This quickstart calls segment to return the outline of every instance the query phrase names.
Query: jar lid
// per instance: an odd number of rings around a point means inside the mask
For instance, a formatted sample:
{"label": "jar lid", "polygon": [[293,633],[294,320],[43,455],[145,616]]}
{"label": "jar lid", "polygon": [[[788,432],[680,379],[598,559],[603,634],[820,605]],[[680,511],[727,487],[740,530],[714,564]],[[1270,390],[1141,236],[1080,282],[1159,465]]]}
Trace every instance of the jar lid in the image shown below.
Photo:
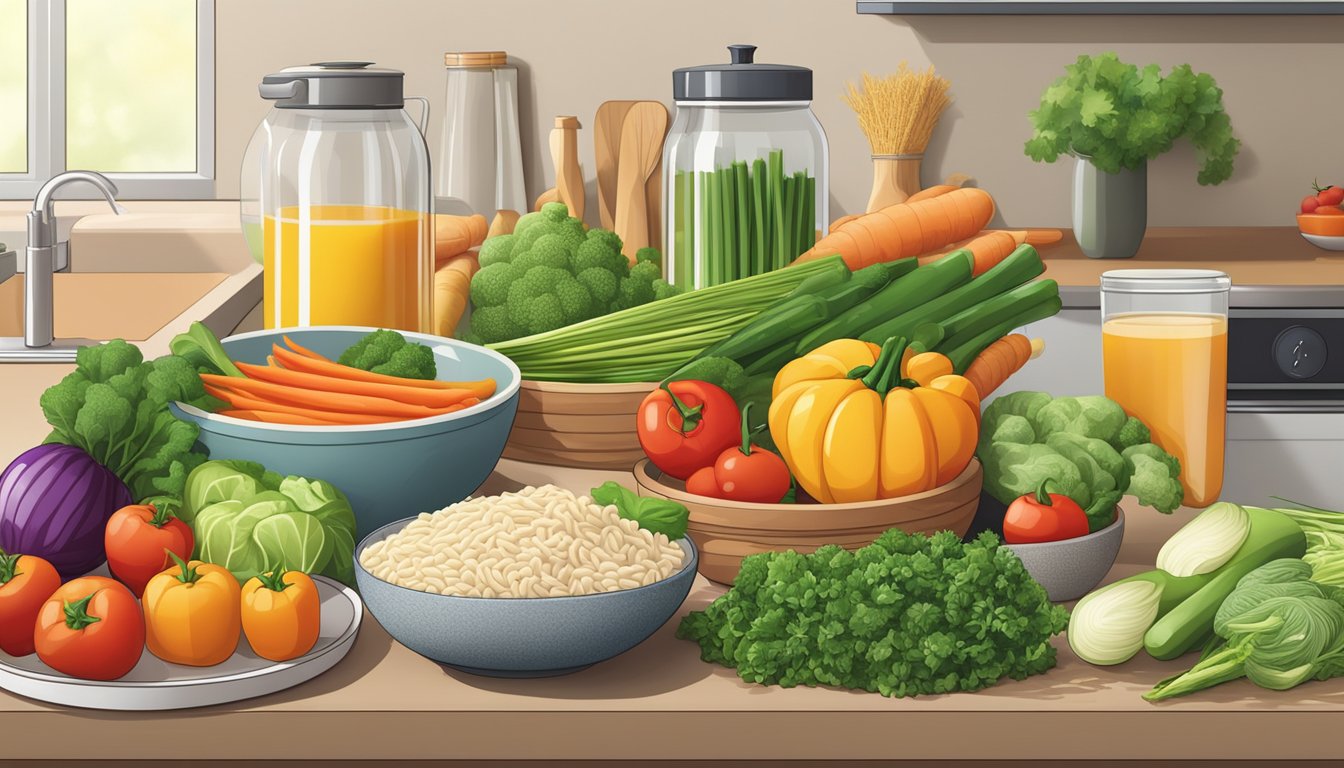
{"label": "jar lid", "polygon": [[445,52],[444,57],[445,68],[483,68],[504,66],[509,63],[506,51],[481,51],[479,52]]}
{"label": "jar lid", "polygon": [[276,107],[286,109],[316,108],[351,109],[401,109],[404,105],[404,73],[398,70],[373,67],[371,62],[346,61],[333,61],[283,69],[279,72],[264,76],[258,90],[263,99],[276,101]]}
{"label": "jar lid", "polygon": [[1101,291],[1111,293],[1129,293],[1196,294],[1229,292],[1232,280],[1222,271],[1199,269],[1122,269],[1105,271],[1101,276]]}
{"label": "jar lid", "polygon": [[754,63],[755,45],[729,45],[730,63],[675,69],[673,75],[673,95],[675,101],[811,101],[813,94],[813,74],[811,69],[798,66]]}

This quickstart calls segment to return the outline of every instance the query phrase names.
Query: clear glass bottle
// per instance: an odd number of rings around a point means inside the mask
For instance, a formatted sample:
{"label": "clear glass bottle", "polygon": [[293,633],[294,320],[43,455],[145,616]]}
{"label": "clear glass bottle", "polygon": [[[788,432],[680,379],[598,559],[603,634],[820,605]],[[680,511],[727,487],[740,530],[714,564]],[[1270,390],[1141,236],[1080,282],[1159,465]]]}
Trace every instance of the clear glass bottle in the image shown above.
{"label": "clear glass bottle", "polygon": [[352,325],[428,332],[432,330],[433,212],[428,151],[422,133],[428,107],[422,98],[422,124],[414,123],[404,109],[403,73],[358,62],[335,62],[287,69],[263,78],[260,96],[277,102],[259,128],[245,156],[244,178],[254,172],[259,179],[254,216],[260,220],[260,246],[264,270],[264,314],[266,328],[318,325]]}
{"label": "clear glass bottle", "polygon": [[525,190],[518,107],[518,72],[504,51],[446,53],[445,110],[438,156],[437,195],[463,203],[474,212],[490,217],[498,210],[530,211]]}
{"label": "clear glass bottle", "polygon": [[1218,500],[1222,488],[1226,422],[1228,335],[1228,311],[1231,280],[1225,273],[1212,270],[1161,269],[1107,270],[1101,277],[1101,300],[1105,394],[1150,428],[1153,441],[1180,461],[1185,507],[1204,508]]}
{"label": "clear glass bottle", "polygon": [[668,280],[685,289],[707,287],[785,266],[826,233],[828,217],[828,147],[824,130],[811,109],[812,71],[804,67],[754,63],[754,45],[731,45],[731,63],[679,69],[673,73],[676,114],[664,146],[665,271]]}

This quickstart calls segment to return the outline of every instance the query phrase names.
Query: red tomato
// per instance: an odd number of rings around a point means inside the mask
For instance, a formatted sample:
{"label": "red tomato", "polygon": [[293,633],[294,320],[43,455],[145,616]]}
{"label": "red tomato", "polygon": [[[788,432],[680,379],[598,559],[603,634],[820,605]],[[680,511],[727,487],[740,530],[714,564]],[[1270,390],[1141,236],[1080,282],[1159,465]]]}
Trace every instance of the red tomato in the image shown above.
{"label": "red tomato", "polygon": [[194,537],[189,527],[166,508],[161,510],[152,505],[133,505],[121,508],[110,517],[105,531],[105,547],[110,571],[139,597],[150,579],[173,565],[168,555],[170,551],[185,561],[190,559],[194,544]]}
{"label": "red tomato", "polygon": [[1316,212],[1318,207],[1320,204],[1315,195],[1309,195],[1302,200],[1301,207],[1301,213],[1311,213]]}
{"label": "red tomato", "polygon": [[637,435],[642,448],[653,464],[669,476],[684,480],[697,470],[711,465],[723,450],[738,443],[740,439],[738,408],[731,396],[717,385],[698,381],[676,381],[654,390],[642,402],[637,413]]}
{"label": "red tomato", "polygon": [[1332,206],[1320,206],[1313,211],[1313,214],[1318,215],[1324,215],[1335,216],[1344,215],[1344,209]]}
{"label": "red tomato", "polygon": [[1089,533],[1089,524],[1085,513],[1077,503],[1065,495],[1048,493],[1046,487],[1050,480],[1042,482],[1036,493],[1024,495],[1013,501],[1006,512],[1003,526],[1005,542],[1011,544],[1035,543],[1061,540],[1079,537]]}
{"label": "red tomato", "polygon": [[1338,206],[1344,202],[1344,188],[1333,186],[1328,186],[1323,189],[1319,190],[1315,198],[1319,206]]}
{"label": "red tomato", "polygon": [[742,410],[740,430],[741,444],[725,449],[718,457],[712,467],[713,486],[710,493],[702,494],[718,498],[751,503],[778,503],[788,491],[791,484],[791,477],[788,467],[779,455],[751,444],[751,433],[749,425],[750,402]]}
{"label": "red tomato", "polygon": [[685,489],[687,493],[700,496],[717,497],[718,489],[713,465],[702,468],[694,472],[685,482]]}
{"label": "red tomato", "polygon": [[145,624],[138,601],[126,586],[110,578],[90,576],[75,579],[60,587],[42,606],[35,626],[35,643],[38,657],[51,668],[73,677],[95,680],[116,680],[131,671],[141,657],[145,642]]}
{"label": "red tomato", "polygon": [[34,626],[42,605],[60,586],[60,576],[47,560],[33,556],[12,555],[0,550],[0,650],[14,657],[26,656],[34,652]]}

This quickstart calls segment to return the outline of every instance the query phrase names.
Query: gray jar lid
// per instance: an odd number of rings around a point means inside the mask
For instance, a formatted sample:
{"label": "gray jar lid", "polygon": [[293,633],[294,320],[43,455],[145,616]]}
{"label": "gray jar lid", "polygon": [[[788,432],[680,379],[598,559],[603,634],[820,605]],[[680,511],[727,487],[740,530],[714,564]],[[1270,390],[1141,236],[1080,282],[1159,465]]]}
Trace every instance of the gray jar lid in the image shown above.
{"label": "gray jar lid", "polygon": [[284,109],[310,108],[323,109],[398,109],[404,106],[404,73],[398,70],[373,67],[371,62],[335,61],[288,68],[264,77],[258,89],[262,98],[277,101],[276,107]]}
{"label": "gray jar lid", "polygon": [[813,93],[813,72],[805,67],[754,62],[755,45],[729,45],[730,63],[675,69],[673,75],[673,95],[675,101],[811,101]]}

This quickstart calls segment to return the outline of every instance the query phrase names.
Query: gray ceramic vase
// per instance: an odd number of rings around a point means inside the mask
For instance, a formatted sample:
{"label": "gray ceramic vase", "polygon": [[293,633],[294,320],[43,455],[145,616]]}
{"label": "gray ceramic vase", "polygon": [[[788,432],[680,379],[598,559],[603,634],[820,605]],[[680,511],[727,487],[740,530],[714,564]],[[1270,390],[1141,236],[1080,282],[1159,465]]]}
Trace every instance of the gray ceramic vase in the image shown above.
{"label": "gray ceramic vase", "polygon": [[1146,164],[1135,170],[1122,170],[1116,174],[1098,170],[1085,156],[1077,156],[1074,172],[1072,226],[1076,241],[1087,256],[1093,258],[1130,258],[1136,254],[1142,242],[1146,228],[1147,190]]}

